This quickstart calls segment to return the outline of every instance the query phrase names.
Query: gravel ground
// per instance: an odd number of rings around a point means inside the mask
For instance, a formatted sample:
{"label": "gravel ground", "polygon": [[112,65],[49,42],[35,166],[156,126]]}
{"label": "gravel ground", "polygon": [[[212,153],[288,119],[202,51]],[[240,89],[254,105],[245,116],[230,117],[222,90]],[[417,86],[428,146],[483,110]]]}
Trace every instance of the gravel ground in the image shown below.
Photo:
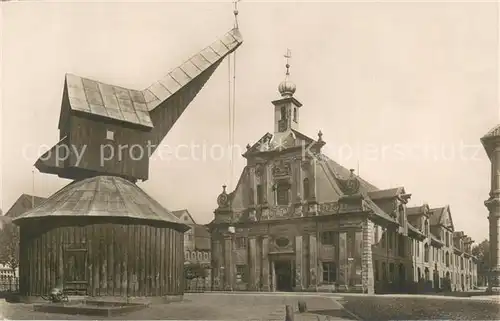
{"label": "gravel ground", "polygon": [[455,299],[420,297],[415,296],[409,297],[360,296],[352,297],[347,296],[338,301],[344,306],[344,308],[358,316],[364,321],[373,320],[381,321],[384,320],[500,320],[500,303],[492,301],[477,301],[469,299]]}

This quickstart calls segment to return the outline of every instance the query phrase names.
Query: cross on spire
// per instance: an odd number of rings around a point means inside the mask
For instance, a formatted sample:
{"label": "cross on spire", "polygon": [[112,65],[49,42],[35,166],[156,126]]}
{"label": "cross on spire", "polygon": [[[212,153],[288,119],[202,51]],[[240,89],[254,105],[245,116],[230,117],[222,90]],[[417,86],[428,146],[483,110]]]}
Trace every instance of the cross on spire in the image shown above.
{"label": "cross on spire", "polygon": [[292,56],[291,55],[291,50],[289,49],[287,49],[286,54],[284,56],[286,59],[286,69],[287,69],[286,73],[287,77],[289,74],[289,69],[290,67],[289,60]]}

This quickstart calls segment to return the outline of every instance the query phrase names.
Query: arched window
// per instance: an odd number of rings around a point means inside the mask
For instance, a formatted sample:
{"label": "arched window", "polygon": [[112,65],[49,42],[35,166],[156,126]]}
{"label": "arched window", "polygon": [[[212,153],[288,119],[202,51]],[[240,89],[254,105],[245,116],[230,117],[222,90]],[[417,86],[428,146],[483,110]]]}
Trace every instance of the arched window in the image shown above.
{"label": "arched window", "polygon": [[253,188],[250,188],[249,191],[249,202],[252,206],[254,203],[254,192]]}
{"label": "arched window", "polygon": [[446,265],[446,267],[449,267],[450,263],[450,259],[448,251],[447,253],[446,251],[445,258],[446,263],[445,261]]}
{"label": "arched window", "polygon": [[190,260],[190,255],[189,251],[185,251],[184,256],[185,256],[185,260],[188,261]]}
{"label": "arched window", "polygon": [[286,118],[286,108],[287,107],[283,106],[281,108],[281,120],[287,119]]}
{"label": "arched window", "polygon": [[429,262],[429,246],[430,245],[426,244],[424,246],[424,262]]}
{"label": "arched window", "polygon": [[296,122],[297,122],[297,108],[294,108],[293,117],[293,121]]}
{"label": "arched window", "polygon": [[424,225],[424,231],[423,231],[425,235],[428,235],[428,222],[429,221],[425,220]]}
{"label": "arched window", "polygon": [[309,180],[308,178],[304,178],[303,183],[303,191],[304,199],[307,200],[309,199],[310,195],[310,191]]}

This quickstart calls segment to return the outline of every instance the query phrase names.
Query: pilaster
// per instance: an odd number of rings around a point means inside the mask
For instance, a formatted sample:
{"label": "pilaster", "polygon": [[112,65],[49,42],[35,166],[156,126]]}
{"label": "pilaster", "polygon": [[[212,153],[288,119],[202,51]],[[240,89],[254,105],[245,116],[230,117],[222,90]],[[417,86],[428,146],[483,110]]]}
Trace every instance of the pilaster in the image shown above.
{"label": "pilaster", "polygon": [[303,246],[303,237],[300,235],[295,237],[295,291],[301,291],[304,289],[303,278],[304,259]]}
{"label": "pilaster", "polygon": [[254,207],[257,201],[256,181],[255,172],[255,168],[250,168],[249,173],[249,183],[250,191],[248,191],[249,193],[249,205],[250,207]]}
{"label": "pilaster", "polygon": [[224,262],[224,258],[221,241],[217,239],[212,235],[212,261],[213,273],[211,274],[212,280],[212,285],[213,289],[220,290],[224,289],[223,283],[224,285],[223,273],[221,268],[223,267],[222,263]]}
{"label": "pilaster", "polygon": [[233,240],[232,235],[225,235],[224,238],[224,290],[229,291],[233,291],[234,275],[233,250]]}
{"label": "pilaster", "polygon": [[259,289],[260,274],[257,268],[257,263],[259,258],[257,256],[257,241],[255,236],[251,236],[250,238],[249,236],[249,282],[248,286],[250,291],[258,291]]}
{"label": "pilaster", "polygon": [[490,251],[490,256],[489,291],[496,292],[496,293],[500,292],[500,241],[499,237],[500,233],[500,146],[496,146],[491,152],[491,186],[489,199],[485,201],[485,205],[488,209],[489,213],[489,229]]}
{"label": "pilaster", "polygon": [[310,192],[309,208],[308,209],[309,215],[313,215],[313,216],[318,214],[317,199],[317,183],[316,181],[317,175],[316,160],[313,156],[310,161],[310,172],[309,181],[311,191]]}
{"label": "pilaster", "polygon": [[266,234],[262,239],[262,246],[261,250],[262,256],[262,274],[261,279],[262,289],[260,290],[269,292],[270,290],[270,286],[269,282],[270,278],[269,253],[269,238]]}
{"label": "pilaster", "polygon": [[299,217],[303,216],[302,200],[304,195],[303,186],[302,163],[302,159],[298,156],[295,161],[296,162],[295,167],[296,171],[295,180],[296,184],[295,185],[296,192],[294,197],[295,201],[294,216],[299,216]]}
{"label": "pilaster", "polygon": [[347,271],[348,273],[348,262],[347,257],[348,259],[347,246],[347,232],[339,232],[338,237],[339,237],[338,248],[339,265],[338,272],[338,276],[337,280],[340,288],[344,289],[348,289],[347,279],[348,281]]}
{"label": "pilaster", "polygon": [[316,233],[312,234],[309,234],[308,240],[309,244],[309,260],[308,264],[309,268],[309,274],[308,291],[317,291],[318,277],[317,279],[318,271],[318,265],[317,238]]}
{"label": "pilaster", "polygon": [[369,294],[374,294],[374,273],[373,268],[372,247],[373,239],[372,241],[373,234],[372,232],[374,227],[373,222],[366,218],[363,225],[362,238],[362,278],[363,292]]}

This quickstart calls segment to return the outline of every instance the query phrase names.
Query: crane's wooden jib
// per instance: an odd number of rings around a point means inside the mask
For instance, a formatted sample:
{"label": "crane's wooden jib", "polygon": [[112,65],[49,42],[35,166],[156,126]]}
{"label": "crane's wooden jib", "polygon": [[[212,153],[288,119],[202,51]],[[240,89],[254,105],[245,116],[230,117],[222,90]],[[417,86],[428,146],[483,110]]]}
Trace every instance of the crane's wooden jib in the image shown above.
{"label": "crane's wooden jib", "polygon": [[53,174],[70,179],[82,179],[99,175],[116,175],[133,181],[148,179],[149,158],[190,103],[208,80],[224,58],[238,48],[242,43],[242,38],[237,28],[232,30],[196,54],[179,66],[175,68],[164,77],[142,91],[134,90],[102,83],[70,74],[66,75],[59,123],[60,141],[50,150],[39,158],[35,165],[41,172]]}

